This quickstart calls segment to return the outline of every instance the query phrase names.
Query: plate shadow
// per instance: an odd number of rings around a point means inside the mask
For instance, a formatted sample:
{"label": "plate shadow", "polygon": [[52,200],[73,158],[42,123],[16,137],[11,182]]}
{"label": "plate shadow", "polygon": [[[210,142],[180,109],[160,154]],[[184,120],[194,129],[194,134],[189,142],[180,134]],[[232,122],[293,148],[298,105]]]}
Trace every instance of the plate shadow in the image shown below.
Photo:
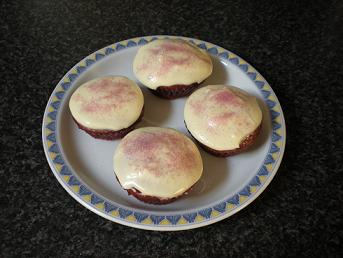
{"label": "plate shadow", "polygon": [[212,56],[211,57],[213,65],[213,71],[211,75],[202,83],[202,86],[210,85],[223,84],[227,84],[228,78],[228,72],[223,63],[221,63],[220,59]]}
{"label": "plate shadow", "polygon": [[[144,97],[144,109],[143,124],[145,120],[145,122],[151,126],[159,126],[168,120],[170,116],[172,113],[172,104],[170,100],[163,99],[156,96],[150,92],[150,90],[145,87],[141,87]],[[140,126],[141,127],[142,126],[142,122],[141,121]]]}
{"label": "plate shadow", "polygon": [[202,176],[196,184],[191,191],[188,196],[198,197],[200,198],[204,195],[210,195],[213,190],[220,188],[220,184],[221,185],[225,183],[229,175],[228,166],[228,159],[224,158],[216,157],[210,154],[205,151],[199,146],[198,147],[200,152],[203,160],[203,165],[204,167]]}

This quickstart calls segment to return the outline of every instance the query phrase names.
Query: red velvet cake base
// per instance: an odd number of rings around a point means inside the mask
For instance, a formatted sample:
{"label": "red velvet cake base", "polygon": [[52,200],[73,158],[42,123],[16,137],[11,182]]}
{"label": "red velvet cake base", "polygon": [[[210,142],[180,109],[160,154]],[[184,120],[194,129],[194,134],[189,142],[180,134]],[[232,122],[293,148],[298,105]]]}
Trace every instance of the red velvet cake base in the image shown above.
{"label": "red velvet cake base", "polygon": [[182,85],[164,86],[160,86],[155,90],[149,89],[151,90],[153,94],[162,98],[169,99],[174,99],[190,95],[192,92],[198,88],[199,88],[200,84],[198,83],[192,83],[194,84],[186,85]]}
{"label": "red velvet cake base", "polygon": [[161,198],[153,196],[148,195],[144,195],[139,191],[135,189],[127,189],[128,194],[133,196],[137,199],[143,202],[151,204],[155,204],[159,205],[166,204],[170,203],[176,200],[182,196],[182,195],[172,198]]}
{"label": "red velvet cake base", "polygon": [[[192,185],[189,189],[182,194],[176,197],[170,198],[162,198],[154,196],[146,195],[143,194],[138,190],[134,188],[130,189],[123,189],[126,190],[128,194],[133,196],[137,199],[143,202],[151,204],[160,205],[167,204],[173,202],[178,199],[185,195],[186,195],[192,190],[193,186]],[[116,175],[116,178],[119,184],[121,183],[119,181]]]}

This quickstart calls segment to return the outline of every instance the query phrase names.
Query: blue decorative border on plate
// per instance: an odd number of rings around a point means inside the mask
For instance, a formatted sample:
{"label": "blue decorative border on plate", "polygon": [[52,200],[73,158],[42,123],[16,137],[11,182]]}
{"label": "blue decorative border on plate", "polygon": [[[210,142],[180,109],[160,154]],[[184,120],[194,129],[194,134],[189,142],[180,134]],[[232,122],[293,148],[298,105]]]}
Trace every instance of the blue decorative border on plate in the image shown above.
{"label": "blue decorative border on plate", "polygon": [[[147,226],[176,227],[197,224],[218,218],[241,208],[268,180],[272,173],[276,163],[282,156],[285,143],[285,127],[281,107],[276,97],[268,83],[265,80],[254,68],[238,56],[218,46],[200,40],[181,37],[167,36],[151,36],[149,37],[142,37],[119,42],[104,48],[88,56],[67,73],[62,81],[57,86],[49,102],[43,121],[43,136],[45,139],[45,147],[47,151],[47,158],[50,160],[53,167],[68,188],[101,214],[105,214],[116,219],[126,222],[126,224],[138,224]],[[103,58],[114,53],[130,47],[140,46],[158,38],[182,38],[209,52],[211,55],[216,56],[223,60],[227,60],[241,69],[255,84],[263,96],[265,102],[269,109],[272,121],[272,127],[271,144],[263,164],[251,181],[238,192],[229,198],[210,207],[187,214],[168,215],[164,216],[153,214],[140,213],[129,209],[104,199],[89,188],[69,169],[63,157],[58,144],[56,132],[57,118],[61,102],[76,78],[90,67]]]}

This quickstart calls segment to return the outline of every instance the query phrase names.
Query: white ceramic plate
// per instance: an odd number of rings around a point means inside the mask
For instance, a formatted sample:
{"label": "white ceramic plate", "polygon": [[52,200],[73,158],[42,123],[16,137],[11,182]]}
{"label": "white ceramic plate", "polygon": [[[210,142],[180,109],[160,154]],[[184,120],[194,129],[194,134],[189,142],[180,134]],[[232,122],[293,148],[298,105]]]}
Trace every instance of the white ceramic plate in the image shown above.
{"label": "white ceramic plate", "polygon": [[[202,84],[229,84],[243,89],[258,98],[263,114],[262,133],[253,148],[246,152],[230,158],[216,158],[201,150],[204,166],[204,174],[190,194],[168,205],[151,205],[140,202],[126,193],[120,186],[115,178],[112,166],[112,158],[119,141],[107,141],[94,139],[77,127],[71,117],[68,106],[69,97],[82,83],[100,76],[111,75],[124,75],[131,79],[136,80],[132,72],[132,62],[138,48],[142,45],[157,38],[173,37],[175,36],[150,36],[126,40],[106,47],[90,55],[73,67],[60,81],[51,95],[44,114],[42,129],[43,145],[48,162],[55,176],[68,193],[84,206],[103,217],[123,225],[152,230],[182,230],[204,226],[221,220],[230,216],[249,204],[265,189],[276,173],[282,158],[285,146],[285,123],[281,107],[272,89],[263,77],[250,65],[232,52],[210,43],[195,39],[179,37],[191,42],[206,50],[211,54],[214,65],[213,74]],[[174,100],[165,100],[154,96],[142,86],[145,100],[145,117],[138,127],[149,126],[173,127],[189,136],[183,121],[183,109],[186,98]]]}

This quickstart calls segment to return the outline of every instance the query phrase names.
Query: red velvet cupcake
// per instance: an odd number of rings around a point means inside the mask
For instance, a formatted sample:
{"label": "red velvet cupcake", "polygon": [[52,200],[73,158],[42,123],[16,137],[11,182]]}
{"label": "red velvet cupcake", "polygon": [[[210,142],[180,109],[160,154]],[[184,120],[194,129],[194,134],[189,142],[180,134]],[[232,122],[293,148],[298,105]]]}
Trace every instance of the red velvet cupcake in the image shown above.
{"label": "red velvet cupcake", "polygon": [[174,201],[189,191],[189,190],[200,178],[202,174],[203,168],[202,160],[198,149],[194,143],[187,137],[181,133],[173,129],[154,127],[146,127],[134,130],[124,137],[118,146],[115,152],[113,162],[114,171],[118,180],[121,185],[129,194],[146,203],[159,204],[166,204]]}
{"label": "red velvet cupcake", "polygon": [[201,82],[211,75],[213,66],[210,56],[207,52],[184,40],[178,39],[161,39],[150,42],[139,49],[133,63],[133,70],[137,78],[142,84],[151,89],[153,93],[163,98],[172,99],[187,96],[199,86]]}
{"label": "red velvet cupcake", "polygon": [[117,76],[109,76],[95,79],[87,82],[78,87],[71,97],[69,102],[69,106],[72,116],[78,127],[86,132],[95,138],[108,140],[112,140],[124,137],[127,133],[134,129],[135,125],[139,122],[143,115],[143,110],[144,100],[142,92],[135,82],[125,77]]}
{"label": "red velvet cupcake", "polygon": [[186,127],[192,135],[206,151],[216,156],[225,157],[237,154],[249,148],[256,140],[261,130],[262,112],[255,98],[244,91],[238,88],[232,86],[218,85],[209,85],[196,91],[190,96],[186,102],[184,110],[184,116]]}

